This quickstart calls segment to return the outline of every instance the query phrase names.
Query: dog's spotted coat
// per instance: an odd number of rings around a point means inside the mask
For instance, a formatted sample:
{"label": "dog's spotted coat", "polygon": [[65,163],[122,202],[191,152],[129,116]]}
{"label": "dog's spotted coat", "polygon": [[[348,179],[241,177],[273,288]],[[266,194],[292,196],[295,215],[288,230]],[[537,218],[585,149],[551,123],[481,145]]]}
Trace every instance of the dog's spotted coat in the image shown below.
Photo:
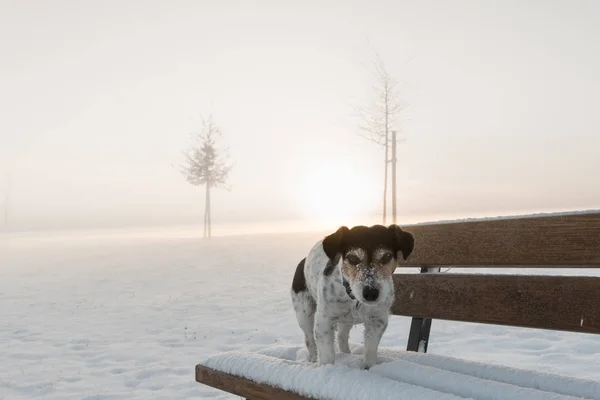
{"label": "dog's spotted coat", "polygon": [[377,363],[377,350],[382,336],[388,325],[389,310],[393,302],[394,294],[392,275],[396,267],[400,253],[405,261],[414,249],[414,236],[395,225],[388,226],[376,225],[371,227],[359,226],[349,229],[345,226],[340,228],[334,233],[317,242],[297,267],[292,284],[291,295],[298,322],[305,335],[305,341],[311,362],[319,361],[321,365],[335,363],[334,337],[336,333],[340,352],[350,353],[348,340],[351,328],[357,324],[365,324],[365,348],[362,368],[369,368]]}

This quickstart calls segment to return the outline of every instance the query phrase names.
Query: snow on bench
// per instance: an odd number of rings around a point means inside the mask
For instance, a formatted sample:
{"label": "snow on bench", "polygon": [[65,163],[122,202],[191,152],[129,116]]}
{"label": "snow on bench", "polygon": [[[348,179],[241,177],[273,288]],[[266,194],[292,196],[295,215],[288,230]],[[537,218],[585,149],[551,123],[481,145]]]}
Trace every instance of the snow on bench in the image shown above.
{"label": "snow on bench", "polygon": [[201,371],[209,369],[238,377],[242,377],[260,384],[282,389],[308,398],[337,400],[386,399],[421,399],[444,400],[470,398],[484,400],[539,400],[600,399],[600,382],[468,361],[450,357],[385,348],[380,349],[379,364],[367,371],[358,368],[363,345],[352,344],[352,355],[337,353],[335,365],[319,366],[306,360],[306,350],[299,346],[282,346],[270,347],[258,352],[248,352],[232,351],[216,355],[207,359],[198,366]]}

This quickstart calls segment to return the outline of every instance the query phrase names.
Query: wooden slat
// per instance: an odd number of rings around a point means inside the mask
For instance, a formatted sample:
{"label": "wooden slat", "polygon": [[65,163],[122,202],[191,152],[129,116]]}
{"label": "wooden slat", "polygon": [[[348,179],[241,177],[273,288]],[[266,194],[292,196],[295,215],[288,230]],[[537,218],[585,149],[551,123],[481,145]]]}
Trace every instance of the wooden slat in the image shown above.
{"label": "wooden slat", "polygon": [[200,364],[196,365],[196,381],[203,384],[252,400],[313,400],[313,399],[289,392],[279,388],[261,384],[245,378],[232,375],[208,368]]}
{"label": "wooden slat", "polygon": [[415,249],[406,263],[400,262],[399,267],[430,266],[513,266],[522,265],[527,266],[600,267],[600,213],[584,213],[561,215],[459,222],[416,225],[408,225],[403,228],[412,233],[416,238]]}
{"label": "wooden slat", "polygon": [[596,277],[501,275],[473,274],[394,274],[396,297],[392,309],[393,314],[406,316],[525,327],[600,334],[600,278]]}

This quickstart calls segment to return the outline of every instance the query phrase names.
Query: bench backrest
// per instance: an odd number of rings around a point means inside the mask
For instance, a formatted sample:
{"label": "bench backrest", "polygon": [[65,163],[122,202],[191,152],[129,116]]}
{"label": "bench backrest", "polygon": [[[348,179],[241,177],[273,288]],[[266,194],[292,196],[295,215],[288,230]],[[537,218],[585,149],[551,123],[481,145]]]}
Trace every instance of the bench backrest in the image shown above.
{"label": "bench backrest", "polygon": [[600,212],[508,218],[414,225],[402,227],[414,234],[416,241],[415,250],[406,263],[401,263],[400,267],[419,267],[423,270],[441,267],[478,268],[515,268],[515,274],[506,275],[438,273],[418,274],[394,273],[396,296],[392,314],[427,319],[440,319],[600,334],[600,277],[524,275],[519,273],[518,268],[600,268]]}

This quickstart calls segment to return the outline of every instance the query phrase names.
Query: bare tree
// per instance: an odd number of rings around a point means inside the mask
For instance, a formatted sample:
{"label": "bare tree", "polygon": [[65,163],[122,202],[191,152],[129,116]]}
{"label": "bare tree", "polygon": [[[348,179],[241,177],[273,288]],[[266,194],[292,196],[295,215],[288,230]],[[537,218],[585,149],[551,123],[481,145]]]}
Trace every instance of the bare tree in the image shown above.
{"label": "bare tree", "polygon": [[185,161],[182,172],[189,183],[195,186],[205,186],[204,238],[211,238],[211,189],[216,188],[227,188],[226,185],[229,174],[232,167],[225,159],[224,150],[217,148],[217,139],[222,136],[220,129],[215,123],[211,115],[206,119],[202,119],[202,129],[196,138],[196,142],[188,151],[184,153]]}
{"label": "bare tree", "polygon": [[[357,115],[359,119],[359,133],[365,138],[384,148],[384,177],[383,200],[383,224],[386,224],[387,210],[388,166],[391,161],[394,168],[392,175],[395,181],[395,173],[396,157],[395,153],[396,145],[396,140],[403,141],[403,139],[396,139],[398,116],[404,107],[399,100],[397,90],[397,81],[386,68],[379,54],[375,51],[375,58],[372,71],[375,81],[372,87],[374,97],[368,106],[357,108]],[[393,185],[393,221],[396,222],[396,193],[394,180]],[[390,146],[393,150],[392,159],[390,159]]]}

